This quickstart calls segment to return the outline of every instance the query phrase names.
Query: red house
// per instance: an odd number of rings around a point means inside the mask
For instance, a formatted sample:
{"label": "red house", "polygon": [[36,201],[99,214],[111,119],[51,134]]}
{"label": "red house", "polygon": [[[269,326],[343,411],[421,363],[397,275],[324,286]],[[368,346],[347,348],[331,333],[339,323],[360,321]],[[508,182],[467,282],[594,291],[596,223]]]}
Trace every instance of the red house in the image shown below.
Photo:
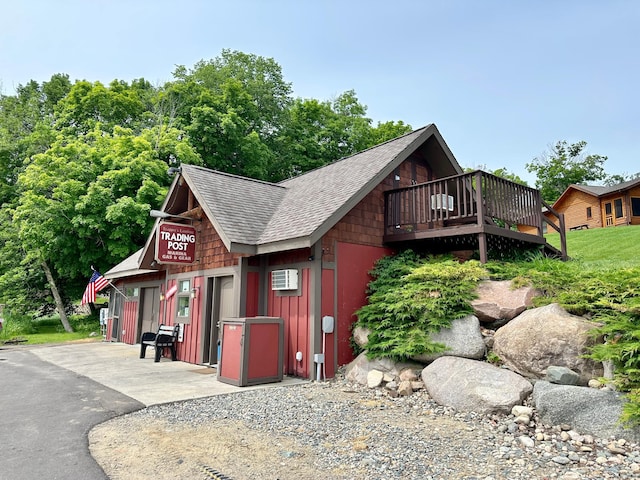
{"label": "red house", "polygon": [[[355,310],[365,304],[369,272],[377,259],[405,246],[434,252],[476,249],[484,262],[489,252],[511,246],[533,246],[549,250],[543,235],[540,192],[479,171],[464,174],[434,124],[278,184],[274,184],[182,164],[171,186],[153,230],[144,248],[104,274],[127,296],[112,294],[108,338],[135,345],[144,331],[156,331],[158,324],[182,324],[177,359],[196,364],[216,364],[220,320],[229,317],[271,316],[284,318],[284,374],[314,379],[314,354],[325,353],[326,377],[332,377],[337,367],[353,359],[350,339]],[[322,331],[322,317],[333,317],[336,326],[330,334]],[[521,233],[514,227],[525,224],[535,233]]]}

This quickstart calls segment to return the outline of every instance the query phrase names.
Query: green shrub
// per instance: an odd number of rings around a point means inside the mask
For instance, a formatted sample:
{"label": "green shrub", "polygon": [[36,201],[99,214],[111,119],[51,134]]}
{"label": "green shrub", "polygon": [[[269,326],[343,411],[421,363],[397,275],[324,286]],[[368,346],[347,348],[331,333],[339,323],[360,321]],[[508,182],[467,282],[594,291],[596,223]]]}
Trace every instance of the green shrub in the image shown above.
{"label": "green shrub", "polygon": [[23,335],[33,334],[35,330],[32,319],[29,315],[18,315],[6,314],[6,312],[3,324],[3,328],[0,334],[0,338],[5,339],[9,339]]}
{"label": "green shrub", "polygon": [[429,334],[451,325],[451,321],[473,313],[469,303],[474,297],[476,284],[488,274],[477,261],[469,261],[462,264],[449,258],[422,259],[412,251],[406,251],[398,255],[381,259],[371,273],[373,279],[369,286],[368,304],[357,311],[358,325],[371,329],[366,348],[370,359],[383,357],[399,360],[405,360],[416,355],[442,352],[446,347],[431,340]]}

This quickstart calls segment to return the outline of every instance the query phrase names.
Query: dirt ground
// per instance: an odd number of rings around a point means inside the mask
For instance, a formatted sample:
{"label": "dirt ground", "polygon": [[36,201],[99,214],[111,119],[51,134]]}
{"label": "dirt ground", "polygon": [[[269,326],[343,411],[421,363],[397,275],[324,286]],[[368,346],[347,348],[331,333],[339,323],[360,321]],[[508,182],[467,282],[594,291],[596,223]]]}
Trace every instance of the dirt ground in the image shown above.
{"label": "dirt ground", "polygon": [[[253,480],[313,480],[366,478],[366,473],[351,466],[344,465],[330,470],[318,466],[317,450],[301,443],[295,437],[268,433],[237,420],[220,419],[197,426],[169,423],[162,419],[149,416],[132,414],[113,419],[95,427],[89,434],[89,447],[92,455],[112,480],[214,479]],[[441,438],[460,451],[477,439],[465,429],[466,425],[458,420],[435,415],[424,416],[421,425],[427,431],[438,432]],[[359,420],[378,425],[406,425],[407,418],[393,409],[380,409],[381,400],[357,399],[362,415]],[[362,437],[340,439],[340,445],[326,444],[318,450],[347,452],[367,450],[369,443],[385,439]],[[309,393],[315,401],[348,402],[354,400],[354,393],[333,389],[319,389]]]}
{"label": "dirt ground", "polygon": [[90,450],[92,455],[112,480],[129,480],[222,479],[301,479],[352,478],[355,472],[322,471],[313,465],[315,454],[310,448],[297,445],[293,439],[276,437],[247,428],[241,421],[218,421],[214,424],[195,427],[169,425],[161,420],[119,418],[98,426],[91,431],[89,436]]}

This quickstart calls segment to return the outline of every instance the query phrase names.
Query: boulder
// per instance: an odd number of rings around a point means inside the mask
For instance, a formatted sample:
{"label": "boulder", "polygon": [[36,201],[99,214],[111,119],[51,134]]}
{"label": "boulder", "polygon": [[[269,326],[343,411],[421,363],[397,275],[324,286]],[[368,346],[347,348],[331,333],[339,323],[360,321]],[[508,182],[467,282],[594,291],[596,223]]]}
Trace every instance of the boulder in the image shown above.
{"label": "boulder", "polygon": [[357,383],[363,385],[368,385],[367,378],[370,371],[375,370],[392,375],[394,377],[399,375],[402,370],[407,369],[423,369],[422,365],[416,363],[398,362],[388,359],[377,359],[369,360],[366,356],[366,352],[363,352],[350,363],[347,366],[345,372],[345,379],[350,382]]}
{"label": "boulder", "polygon": [[580,317],[569,314],[557,304],[551,304],[543,307],[527,310],[504,326],[498,329],[494,336],[493,350],[499,357],[505,366],[528,378],[544,378],[549,366],[564,366],[580,375],[580,384],[586,385],[591,378],[603,376],[602,364],[582,357],[590,346],[598,341],[588,334],[596,325]]}
{"label": "boulder", "polygon": [[375,369],[368,372],[367,377],[367,386],[370,388],[374,388],[378,387],[382,384],[384,377],[384,373]]}
{"label": "boulder", "polygon": [[599,390],[587,387],[552,384],[546,381],[537,381],[533,391],[533,401],[539,417],[542,422],[553,425],[568,424],[573,430],[605,439],[613,436],[635,442],[640,442],[640,427],[630,428],[623,428],[619,422],[625,400],[619,393],[609,390]]}
{"label": "boulder", "polygon": [[432,341],[443,344],[447,346],[447,350],[437,354],[423,354],[412,357],[413,360],[424,363],[428,363],[442,356],[452,356],[475,359],[480,359],[484,358],[486,352],[486,348],[483,337],[480,330],[480,325],[477,317],[470,315],[460,319],[452,320],[451,328],[443,329],[429,335]]}
{"label": "boulder", "polygon": [[397,390],[399,395],[402,396],[408,396],[412,394],[413,392],[412,383],[409,381],[401,381],[399,385]]}
{"label": "boulder", "polygon": [[496,367],[484,362],[463,358],[446,356],[439,358],[423,369],[421,376],[428,393],[437,403],[464,411],[472,411],[480,413],[500,413],[509,414],[514,406],[521,404],[533,389],[531,383],[519,375],[508,370]]}
{"label": "boulder", "polygon": [[400,372],[399,377],[400,381],[408,381],[412,382],[418,380],[419,378],[419,374],[420,370],[409,369],[405,369]]}
{"label": "boulder", "polygon": [[573,371],[565,367],[557,366],[549,366],[546,371],[546,377],[545,379],[551,383],[565,385],[578,385],[580,381],[580,375]]}
{"label": "boulder", "polygon": [[368,337],[370,333],[370,329],[359,326],[355,326],[352,333],[354,343],[363,348],[366,348],[368,340]]}
{"label": "boulder", "polygon": [[472,306],[476,315],[481,322],[487,324],[492,328],[498,328],[514,318],[529,307],[532,306],[532,299],[539,294],[533,287],[527,287],[513,288],[512,282],[510,281],[484,281],[479,284],[476,290],[478,297],[472,301]]}

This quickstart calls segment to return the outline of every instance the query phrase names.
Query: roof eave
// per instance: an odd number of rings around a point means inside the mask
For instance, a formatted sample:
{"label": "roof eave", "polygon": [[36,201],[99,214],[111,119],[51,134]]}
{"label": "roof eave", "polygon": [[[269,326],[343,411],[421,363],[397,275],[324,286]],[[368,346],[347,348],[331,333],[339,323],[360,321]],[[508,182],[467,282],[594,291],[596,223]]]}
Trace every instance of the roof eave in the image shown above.
{"label": "roof eave", "polygon": [[309,236],[295,238],[262,244],[257,246],[255,254],[266,254],[299,249],[304,248],[310,248],[313,244]]}
{"label": "roof eave", "polygon": [[232,251],[232,242],[211,210],[210,210],[206,201],[200,193],[194,186],[194,182],[190,179],[189,175],[183,172],[181,174],[187,183],[189,189],[192,193],[205,213],[205,215],[209,220],[220,237],[227,250]]}

